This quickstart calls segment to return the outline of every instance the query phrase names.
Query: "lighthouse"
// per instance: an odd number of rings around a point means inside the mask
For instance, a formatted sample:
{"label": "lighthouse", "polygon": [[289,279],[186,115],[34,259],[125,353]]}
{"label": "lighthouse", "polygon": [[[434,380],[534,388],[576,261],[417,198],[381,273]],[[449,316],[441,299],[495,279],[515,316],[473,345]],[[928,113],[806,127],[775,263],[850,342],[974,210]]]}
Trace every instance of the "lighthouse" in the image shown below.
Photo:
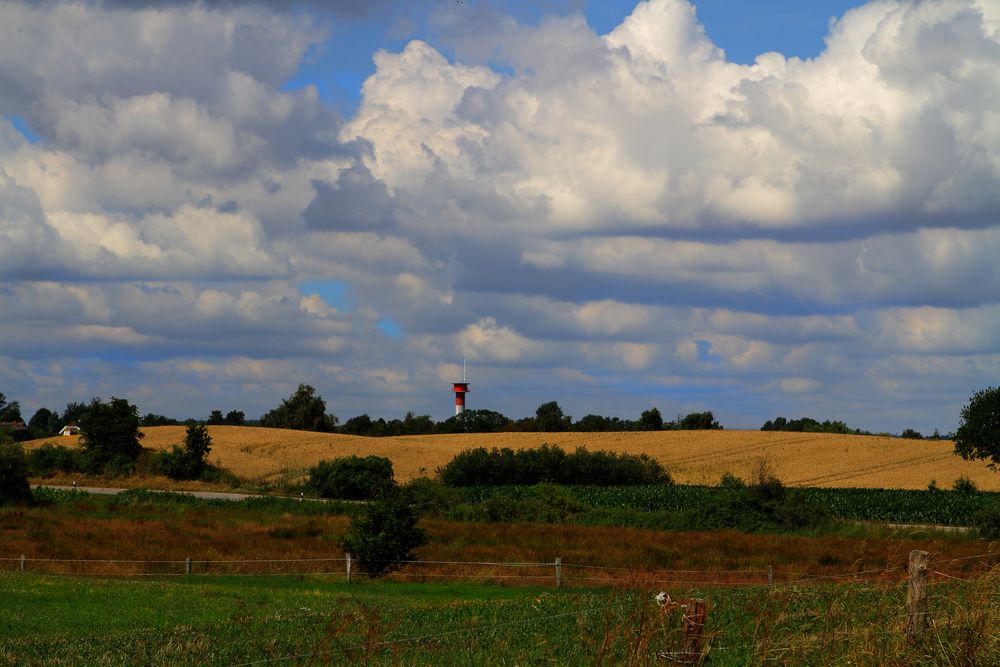
{"label": "lighthouse", "polygon": [[455,394],[455,414],[456,416],[463,413],[465,409],[465,395],[469,390],[469,384],[466,380],[466,364],[464,359],[463,362],[463,381],[453,383],[453,390]]}

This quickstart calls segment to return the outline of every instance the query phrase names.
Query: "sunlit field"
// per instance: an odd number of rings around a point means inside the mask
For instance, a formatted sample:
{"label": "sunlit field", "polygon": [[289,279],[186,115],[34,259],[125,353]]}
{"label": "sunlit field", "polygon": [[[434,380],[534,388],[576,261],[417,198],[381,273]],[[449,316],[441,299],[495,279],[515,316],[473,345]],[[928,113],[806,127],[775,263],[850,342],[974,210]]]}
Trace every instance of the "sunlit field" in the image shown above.
{"label": "sunlit field", "polygon": [[[1000,474],[987,469],[983,462],[967,462],[954,454],[952,441],[917,440],[872,436],[750,431],[684,431],[589,433],[508,433],[416,436],[377,438],[251,427],[209,426],[214,443],[208,460],[243,479],[269,483],[297,481],[306,475],[309,468],[321,460],[350,455],[377,455],[391,458],[397,480],[404,482],[419,476],[430,476],[463,449],[478,447],[509,447],[516,450],[548,443],[569,450],[581,447],[633,454],[647,453],[666,466],[677,483],[715,484],[725,471],[746,477],[762,456],[767,458],[779,477],[790,486],[924,488],[933,480],[942,488],[949,488],[958,477],[967,476],[982,490],[1000,490]],[[184,440],[184,426],[144,427],[143,447],[165,449]],[[40,439],[26,443],[29,449],[48,442],[78,447],[78,437]]]}

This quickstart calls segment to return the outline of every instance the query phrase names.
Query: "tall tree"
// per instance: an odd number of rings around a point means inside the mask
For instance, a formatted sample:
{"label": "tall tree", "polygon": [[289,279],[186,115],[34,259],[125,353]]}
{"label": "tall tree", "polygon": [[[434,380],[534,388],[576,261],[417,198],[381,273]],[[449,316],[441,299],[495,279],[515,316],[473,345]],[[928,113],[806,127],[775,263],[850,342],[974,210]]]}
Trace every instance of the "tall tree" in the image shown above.
{"label": "tall tree", "polygon": [[18,401],[7,402],[6,398],[3,393],[0,393],[0,422],[18,422],[23,421],[20,410],[20,406]]}
{"label": "tall tree", "polygon": [[568,430],[571,424],[571,417],[564,415],[562,409],[555,400],[541,405],[536,409],[536,414],[535,421],[537,430],[544,432],[552,432]]}
{"label": "tall tree", "polygon": [[648,431],[655,431],[662,430],[663,424],[663,419],[659,410],[655,407],[643,412],[640,417],[640,421],[639,425],[641,430]]}
{"label": "tall tree", "polygon": [[57,413],[44,407],[38,409],[28,422],[28,427],[32,438],[39,438],[51,436],[57,434],[62,427],[62,423]]}
{"label": "tall tree", "polygon": [[83,446],[87,454],[91,468],[97,471],[106,470],[110,465],[116,468],[124,468],[135,462],[141,452],[140,438],[144,437],[140,430],[140,420],[137,407],[124,399],[112,397],[107,404],[95,397],[87,407],[81,424]]}
{"label": "tall tree", "polygon": [[965,459],[989,459],[988,467],[995,469],[1000,468],[1000,387],[991,387],[976,392],[961,412],[961,423],[954,437],[955,451]]}
{"label": "tall tree", "polygon": [[245,424],[245,414],[243,411],[235,410],[231,410],[224,416],[223,423],[226,425],[234,425],[239,426]]}
{"label": "tall tree", "polygon": [[301,383],[295,393],[283,401],[281,405],[262,416],[260,421],[261,426],[323,432],[331,432],[336,428],[337,418],[326,413],[326,405],[322,397],[318,396],[314,387]]}

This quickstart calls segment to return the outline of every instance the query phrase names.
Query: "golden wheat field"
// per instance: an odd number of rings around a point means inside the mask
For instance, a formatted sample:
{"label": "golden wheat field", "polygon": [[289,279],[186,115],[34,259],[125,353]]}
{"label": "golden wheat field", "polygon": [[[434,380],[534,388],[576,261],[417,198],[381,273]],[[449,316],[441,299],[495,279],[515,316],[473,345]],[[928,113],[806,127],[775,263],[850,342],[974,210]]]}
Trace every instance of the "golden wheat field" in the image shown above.
{"label": "golden wheat field", "polygon": [[[967,462],[954,454],[952,441],[909,440],[889,437],[750,431],[686,431],[591,433],[506,433],[375,438],[251,427],[209,426],[213,441],[209,461],[244,479],[263,482],[280,482],[301,479],[320,460],[355,454],[384,456],[392,460],[397,481],[405,481],[424,475],[429,476],[463,449],[478,447],[534,448],[546,442],[570,450],[581,447],[633,454],[647,453],[668,468],[676,482],[715,484],[725,471],[744,477],[765,456],[779,477],[790,486],[925,488],[932,479],[942,488],[949,488],[960,475],[970,477],[980,489],[1000,491],[1000,473],[989,470],[983,462]],[[144,427],[144,447],[164,450],[183,441],[185,426]],[[28,449],[49,442],[77,445],[77,436],[26,442]]]}

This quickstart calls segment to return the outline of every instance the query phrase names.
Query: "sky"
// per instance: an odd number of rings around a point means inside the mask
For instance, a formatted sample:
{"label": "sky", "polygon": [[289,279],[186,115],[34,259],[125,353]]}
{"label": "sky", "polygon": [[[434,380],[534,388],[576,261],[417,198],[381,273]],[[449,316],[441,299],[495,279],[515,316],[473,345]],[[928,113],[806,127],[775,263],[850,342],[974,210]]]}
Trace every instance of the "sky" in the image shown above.
{"label": "sky", "polygon": [[777,416],[834,419],[871,431],[953,431],[971,394],[1000,378],[1000,2],[993,0],[822,2],[503,0],[397,2],[95,0],[90,2],[0,2],[0,390],[26,414],[96,397],[127,397],[143,412],[204,419],[214,408],[259,416],[307,382],[343,421],[357,414],[399,418],[408,410],[442,419],[454,413],[450,386],[468,359],[469,406],[522,417],[554,399],[575,419],[590,413],[633,418],[654,405],[668,418],[709,409],[726,428],[755,428]]}

